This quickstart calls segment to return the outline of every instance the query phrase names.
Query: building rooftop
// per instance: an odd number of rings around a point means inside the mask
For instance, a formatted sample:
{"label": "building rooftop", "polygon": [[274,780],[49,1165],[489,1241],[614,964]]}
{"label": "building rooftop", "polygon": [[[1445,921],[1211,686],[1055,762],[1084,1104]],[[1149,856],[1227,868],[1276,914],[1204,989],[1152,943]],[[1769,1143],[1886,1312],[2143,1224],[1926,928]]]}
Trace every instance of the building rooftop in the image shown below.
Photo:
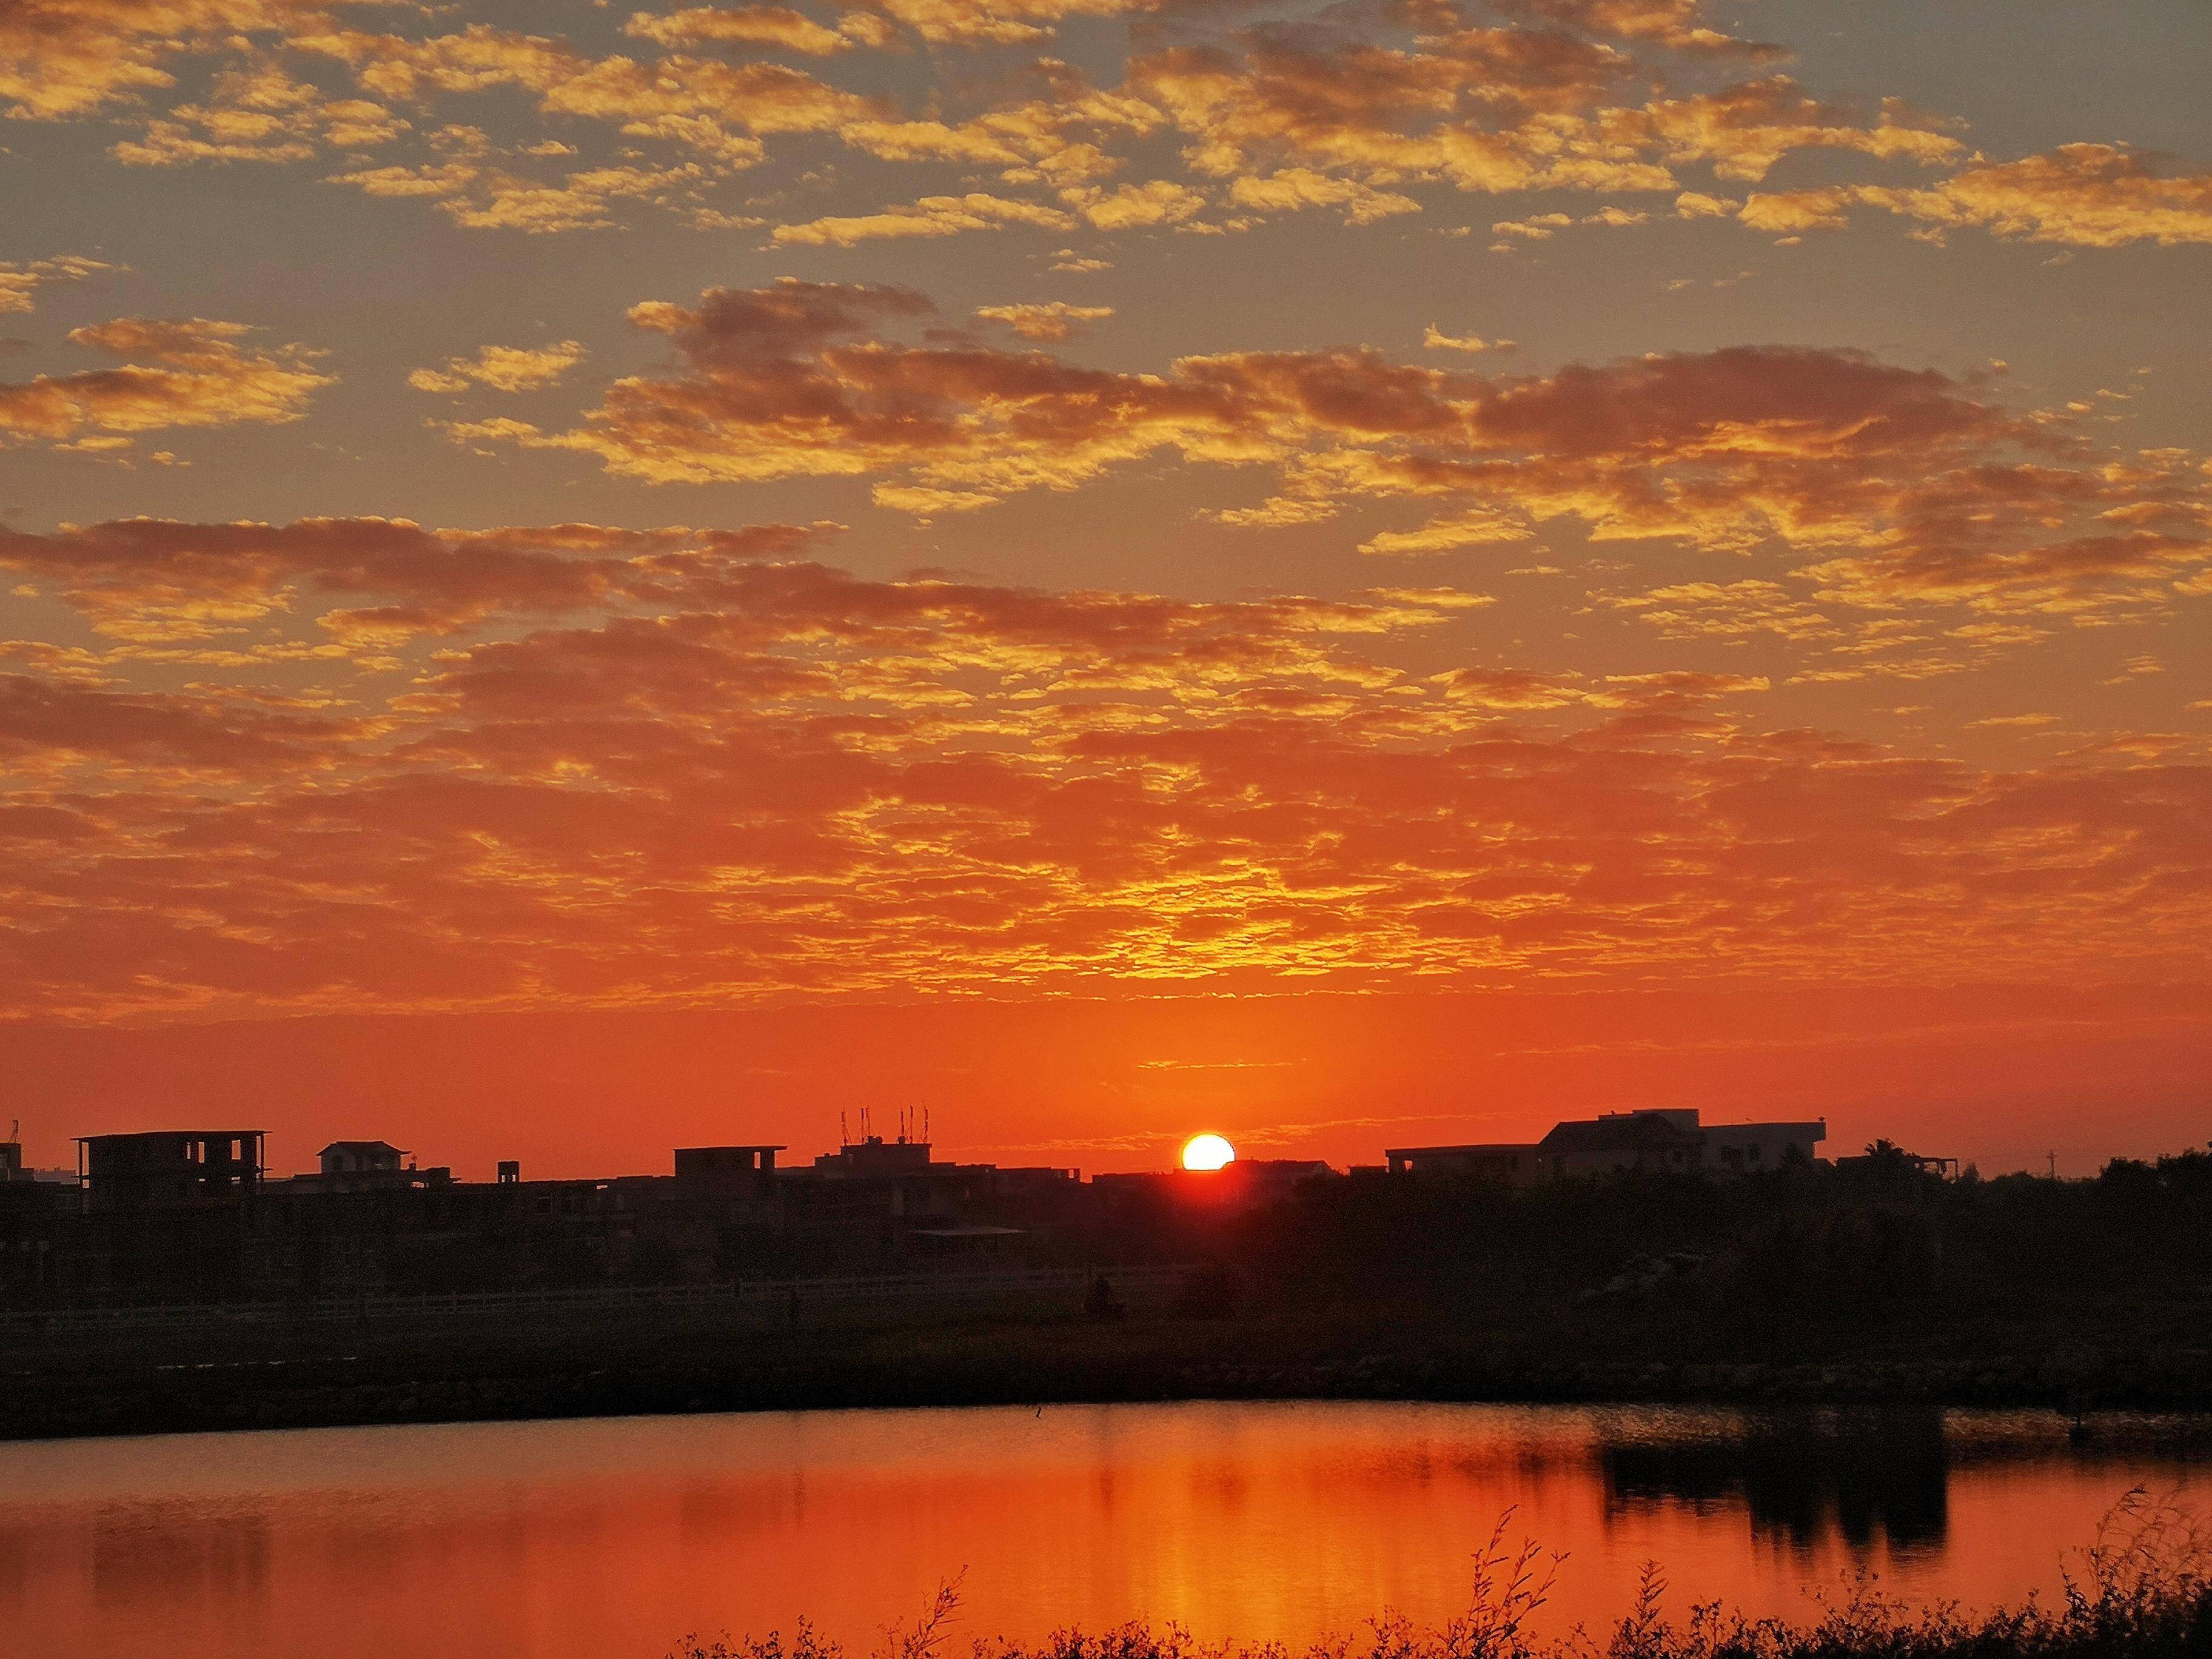
{"label": "building rooftop", "polygon": [[747,1152],[779,1152],[788,1149],[786,1143],[719,1143],[714,1145],[674,1148],[678,1153]]}
{"label": "building rooftop", "polygon": [[1528,1142],[1474,1143],[1390,1148],[1385,1148],[1385,1157],[1403,1157],[1416,1154],[1461,1154],[1470,1155],[1516,1153],[1528,1151],[1534,1144]]}
{"label": "building rooftop", "polygon": [[1683,1126],[1670,1116],[1640,1114],[1613,1114],[1597,1120],[1559,1121],[1536,1146],[1544,1152],[1557,1153],[1609,1150],[1625,1146],[1662,1150],[1698,1145],[1702,1138],[1699,1128]]}

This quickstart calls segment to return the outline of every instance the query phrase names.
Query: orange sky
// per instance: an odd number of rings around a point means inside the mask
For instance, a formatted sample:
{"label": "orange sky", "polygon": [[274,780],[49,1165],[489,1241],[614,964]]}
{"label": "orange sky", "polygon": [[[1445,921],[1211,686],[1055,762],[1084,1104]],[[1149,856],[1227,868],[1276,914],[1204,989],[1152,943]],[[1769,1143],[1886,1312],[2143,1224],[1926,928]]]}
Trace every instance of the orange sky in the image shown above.
{"label": "orange sky", "polygon": [[6,1101],[46,1162],[75,1134],[209,1115],[267,1124],[292,1165],[332,1135],[385,1133],[468,1170],[512,1154],[549,1173],[656,1167],[677,1139],[830,1139],[839,1103],[929,1101],[945,1143],[997,1158],[1145,1166],[1200,1126],[1288,1152],[1372,1161],[1386,1142],[1503,1137],[1626,1103],[1809,1116],[2008,1166],[2203,1140],[2212,719],[2212,50],[2194,0],[2149,0],[2087,33],[2074,7],[1581,0],[1226,6],[1155,0],[865,0],[848,8],[30,0],[0,15],[0,1041]]}

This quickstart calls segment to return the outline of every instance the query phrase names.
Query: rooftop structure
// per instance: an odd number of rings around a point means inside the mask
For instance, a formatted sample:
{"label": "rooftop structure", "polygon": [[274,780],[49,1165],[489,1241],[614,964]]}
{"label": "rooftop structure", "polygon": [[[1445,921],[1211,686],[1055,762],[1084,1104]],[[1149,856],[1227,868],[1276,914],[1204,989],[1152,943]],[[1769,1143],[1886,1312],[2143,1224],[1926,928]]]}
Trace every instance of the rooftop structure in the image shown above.
{"label": "rooftop structure", "polygon": [[776,1155],[787,1149],[783,1144],[759,1144],[680,1148],[673,1152],[675,1174],[679,1180],[713,1180],[739,1176],[772,1176],[777,1172]]}
{"label": "rooftop structure", "polygon": [[1813,1160],[1826,1134],[1825,1120],[1705,1125],[1698,1109],[1640,1109],[1559,1122],[1540,1142],[1389,1148],[1388,1168],[1394,1173],[1445,1174],[1514,1186],[1531,1186],[1551,1181],[1638,1172],[1723,1175],[1750,1174]]}
{"label": "rooftop structure", "polygon": [[373,1192],[450,1184],[450,1169],[417,1170],[410,1153],[382,1140],[336,1140],[320,1150],[318,1173],[295,1177],[284,1184],[293,1191],[341,1194]]}
{"label": "rooftop structure", "polygon": [[1391,1173],[1440,1174],[1483,1178],[1502,1184],[1526,1184],[1522,1176],[1534,1167],[1534,1146],[1528,1143],[1482,1143],[1393,1149],[1385,1152]]}
{"label": "rooftop structure", "polygon": [[79,1139],[79,1172],[89,1211],[134,1210],[237,1201],[258,1188],[263,1180],[264,1131],[204,1129],[104,1135]]}
{"label": "rooftop structure", "polygon": [[1958,1178],[1960,1161],[1954,1157],[1918,1154],[1881,1139],[1869,1146],[1863,1154],[1844,1156],[1834,1160],[1838,1170],[1879,1174],[1886,1170],[1900,1170],[1934,1176],[1948,1181]]}
{"label": "rooftop structure", "polygon": [[321,1173],[325,1176],[399,1170],[407,1153],[387,1142],[381,1140],[341,1140],[330,1143],[318,1154]]}
{"label": "rooftop structure", "polygon": [[930,1142],[902,1138],[889,1142],[880,1136],[867,1133],[859,1141],[842,1144],[836,1152],[820,1155],[812,1161],[815,1170],[830,1178],[869,1177],[923,1172],[933,1168],[933,1149]]}

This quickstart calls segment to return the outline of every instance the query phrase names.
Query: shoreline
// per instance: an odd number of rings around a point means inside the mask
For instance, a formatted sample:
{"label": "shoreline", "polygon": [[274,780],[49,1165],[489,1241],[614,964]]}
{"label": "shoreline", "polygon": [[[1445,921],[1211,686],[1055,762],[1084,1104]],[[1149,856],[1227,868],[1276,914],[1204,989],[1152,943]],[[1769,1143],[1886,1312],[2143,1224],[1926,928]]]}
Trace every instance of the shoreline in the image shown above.
{"label": "shoreline", "polygon": [[402,1333],[349,1345],[341,1333],[304,1352],[226,1352],[215,1348],[35,1355],[0,1351],[0,1441],[404,1424],[783,1410],[1127,1403],[1175,1401],[1389,1400],[1442,1403],[1711,1405],[1741,1407],[2033,1408],[2066,1413],[2212,1413],[2212,1352],[2191,1347],[2123,1351],[2016,1344],[2003,1351],[1914,1356],[1896,1352],[1771,1359],[1489,1351],[1431,1344],[1346,1342],[1347,1333],[1165,1322],[1121,1328],[1058,1324],[777,1338],[712,1328],[634,1327],[579,1340],[560,1332]]}

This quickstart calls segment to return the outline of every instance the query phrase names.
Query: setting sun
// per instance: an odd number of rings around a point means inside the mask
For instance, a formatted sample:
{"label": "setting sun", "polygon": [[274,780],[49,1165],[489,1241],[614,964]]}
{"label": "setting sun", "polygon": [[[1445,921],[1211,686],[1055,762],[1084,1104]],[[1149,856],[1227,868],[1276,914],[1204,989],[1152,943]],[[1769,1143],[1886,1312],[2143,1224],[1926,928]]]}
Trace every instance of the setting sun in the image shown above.
{"label": "setting sun", "polygon": [[1226,1139],[1216,1133],[1207,1133],[1194,1136],[1183,1146],[1181,1156],[1182,1169],[1193,1171],[1216,1171],[1235,1160],[1236,1150]]}

